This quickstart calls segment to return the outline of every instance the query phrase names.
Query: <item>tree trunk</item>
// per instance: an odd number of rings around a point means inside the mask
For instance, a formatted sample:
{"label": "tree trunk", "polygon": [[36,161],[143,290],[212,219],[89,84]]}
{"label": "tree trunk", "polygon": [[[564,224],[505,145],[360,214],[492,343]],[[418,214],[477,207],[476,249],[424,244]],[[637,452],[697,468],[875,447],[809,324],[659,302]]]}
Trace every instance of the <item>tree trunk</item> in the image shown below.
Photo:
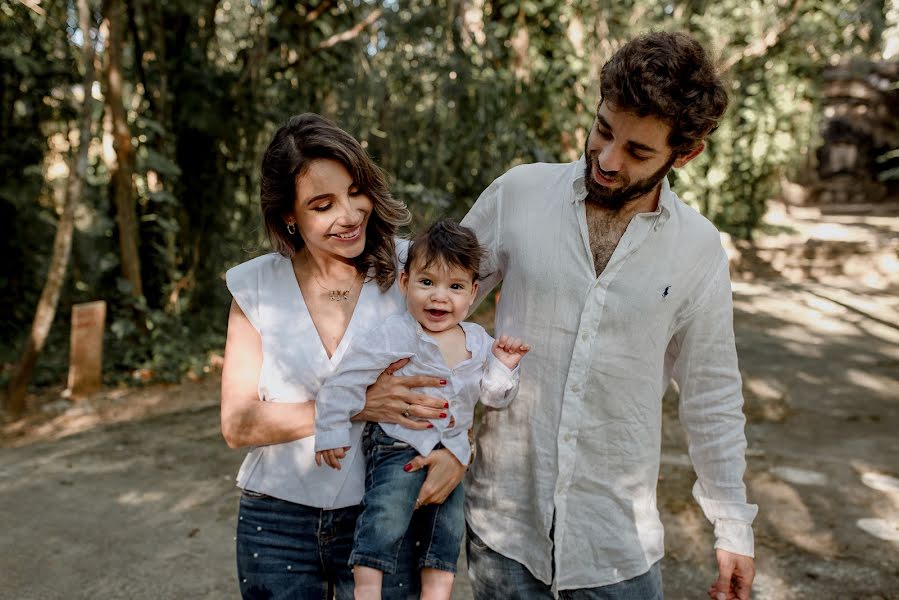
{"label": "tree trunk", "polygon": [[21,415],[25,408],[25,398],[37,359],[42,350],[54,320],[59,298],[65,278],[72,245],[75,211],[81,199],[88,162],[88,150],[92,134],[92,102],[91,93],[95,77],[94,66],[94,46],[90,37],[91,18],[87,0],[78,0],[79,21],[84,41],[82,45],[82,61],[84,70],[83,91],[83,103],[81,108],[78,149],[74,162],[70,169],[63,209],[54,238],[53,252],[45,284],[39,300],[30,334],[9,386],[5,410],[14,417]]}
{"label": "tree trunk", "polygon": [[886,27],[882,35],[883,60],[889,61],[899,58],[899,0],[887,0],[884,7],[884,12],[886,16]]}
{"label": "tree trunk", "polygon": [[138,298],[143,296],[143,289],[138,248],[138,228],[135,197],[133,192],[134,152],[123,99],[122,82],[122,52],[125,8],[121,0],[112,0],[109,4],[108,19],[109,32],[108,61],[106,72],[106,98],[112,119],[113,129],[113,145],[117,159],[117,168],[112,176],[117,217],[121,263],[124,277],[131,285],[131,294]]}

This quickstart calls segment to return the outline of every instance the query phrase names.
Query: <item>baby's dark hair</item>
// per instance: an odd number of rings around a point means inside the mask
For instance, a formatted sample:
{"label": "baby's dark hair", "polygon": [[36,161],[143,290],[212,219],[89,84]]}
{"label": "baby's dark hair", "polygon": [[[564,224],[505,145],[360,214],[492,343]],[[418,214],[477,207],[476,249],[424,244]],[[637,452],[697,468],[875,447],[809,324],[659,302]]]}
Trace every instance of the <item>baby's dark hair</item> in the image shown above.
{"label": "baby's dark hair", "polygon": [[472,281],[480,279],[480,265],[486,251],[479,243],[476,235],[473,230],[448,219],[444,219],[434,223],[425,231],[419,234],[412,240],[403,269],[409,274],[411,266],[416,265],[420,268],[426,268],[436,262],[441,262],[450,267],[457,267],[472,273]]}

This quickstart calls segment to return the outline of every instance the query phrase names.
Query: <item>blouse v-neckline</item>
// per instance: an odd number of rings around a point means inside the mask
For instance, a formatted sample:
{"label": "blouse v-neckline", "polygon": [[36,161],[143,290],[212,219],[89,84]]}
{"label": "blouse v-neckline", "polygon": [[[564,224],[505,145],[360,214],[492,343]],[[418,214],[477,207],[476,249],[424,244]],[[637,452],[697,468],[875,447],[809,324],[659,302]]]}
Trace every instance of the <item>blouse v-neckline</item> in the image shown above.
{"label": "blouse v-neckline", "polygon": [[333,353],[329,355],[324,342],[312,316],[295,272],[292,261],[286,258],[285,262],[296,293],[296,297],[301,305],[302,311],[312,328],[318,341],[318,346],[322,354],[327,361],[332,364],[336,364],[345,351],[345,348],[348,343],[349,334],[354,325],[359,306],[362,301],[368,287],[370,287],[367,282],[363,279],[362,285],[346,327]]}

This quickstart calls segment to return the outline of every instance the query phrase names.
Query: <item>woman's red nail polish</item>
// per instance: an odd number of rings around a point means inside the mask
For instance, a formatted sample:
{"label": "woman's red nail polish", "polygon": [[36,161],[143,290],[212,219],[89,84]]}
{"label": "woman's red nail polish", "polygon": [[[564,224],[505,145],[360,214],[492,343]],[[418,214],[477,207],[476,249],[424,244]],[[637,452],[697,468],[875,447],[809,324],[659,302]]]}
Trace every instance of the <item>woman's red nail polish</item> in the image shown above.
{"label": "woman's red nail polish", "polygon": [[403,469],[405,472],[409,472],[412,468],[412,467],[411,463],[406,463],[408,464],[404,465]]}
{"label": "woman's red nail polish", "polygon": [[440,413],[439,417],[441,418],[445,418],[446,417],[446,413]]}
{"label": "woman's red nail polish", "polygon": [[444,379],[440,379],[439,381],[440,385],[446,385],[447,381]]}
{"label": "woman's red nail polish", "polygon": [[435,426],[431,423],[429,423],[427,428],[432,428]]}
{"label": "woman's red nail polish", "polygon": [[449,407],[449,403],[448,402],[444,404],[444,408],[448,408]]}

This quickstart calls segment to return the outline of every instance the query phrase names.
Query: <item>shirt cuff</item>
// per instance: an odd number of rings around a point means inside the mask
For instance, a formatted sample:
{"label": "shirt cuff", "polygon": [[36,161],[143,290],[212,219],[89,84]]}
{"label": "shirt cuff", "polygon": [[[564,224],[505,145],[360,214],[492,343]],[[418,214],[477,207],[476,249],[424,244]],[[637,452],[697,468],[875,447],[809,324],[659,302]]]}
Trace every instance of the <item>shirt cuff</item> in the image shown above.
{"label": "shirt cuff", "polygon": [[751,524],[745,522],[726,519],[719,519],[715,522],[714,531],[716,540],[715,547],[730,552],[750,557],[754,557],[754,537]]}
{"label": "shirt cuff", "polygon": [[520,369],[518,364],[514,369],[510,369],[491,353],[488,357],[488,362],[485,374],[485,378],[489,380],[490,386],[495,389],[510,389],[518,382]]}
{"label": "shirt cuff", "polygon": [[315,450],[316,452],[350,446],[350,433],[348,429],[321,431],[315,433]]}

